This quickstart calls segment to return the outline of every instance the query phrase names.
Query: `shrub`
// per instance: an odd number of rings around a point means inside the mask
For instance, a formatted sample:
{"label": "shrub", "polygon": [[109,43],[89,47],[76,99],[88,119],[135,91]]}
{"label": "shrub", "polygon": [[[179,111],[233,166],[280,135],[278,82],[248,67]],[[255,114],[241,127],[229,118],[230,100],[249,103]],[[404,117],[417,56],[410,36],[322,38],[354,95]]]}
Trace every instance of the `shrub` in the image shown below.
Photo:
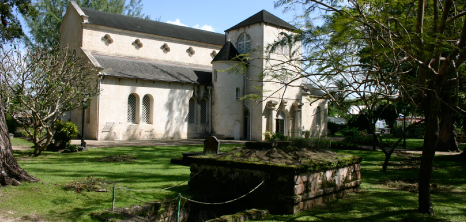
{"label": "shrub", "polygon": [[[406,132],[406,137],[409,138],[424,138],[425,132],[425,126],[423,123],[422,125],[418,125],[411,128]],[[394,128],[394,136],[398,137],[402,137],[403,135],[403,129],[402,125]],[[408,125],[406,125],[406,128],[408,128]]]}
{"label": "shrub", "polygon": [[73,145],[68,143],[67,145],[66,143],[66,147],[65,152],[77,152],[79,147],[77,145]]}
{"label": "shrub", "polygon": [[328,122],[327,125],[330,135],[333,136],[342,129],[343,126],[332,122]]}
{"label": "shrub", "polygon": [[9,133],[15,133],[17,128],[18,128],[19,125],[9,114],[5,113],[5,117],[7,126]]}
{"label": "shrub", "polygon": [[289,137],[284,135],[280,133],[273,133],[266,131],[268,132],[264,133],[265,137],[265,140],[268,141],[288,141],[289,139]]}
{"label": "shrub", "polygon": [[77,136],[79,131],[78,130],[77,126],[73,123],[68,121],[66,122],[60,121],[62,120],[57,120],[55,124],[55,133],[53,138],[60,148],[67,148],[67,143],[68,145],[70,141]]}
{"label": "shrub", "polygon": [[358,137],[360,134],[359,129],[355,127],[351,127],[347,126],[347,127],[343,129],[340,132],[344,135],[342,136],[349,137]]}

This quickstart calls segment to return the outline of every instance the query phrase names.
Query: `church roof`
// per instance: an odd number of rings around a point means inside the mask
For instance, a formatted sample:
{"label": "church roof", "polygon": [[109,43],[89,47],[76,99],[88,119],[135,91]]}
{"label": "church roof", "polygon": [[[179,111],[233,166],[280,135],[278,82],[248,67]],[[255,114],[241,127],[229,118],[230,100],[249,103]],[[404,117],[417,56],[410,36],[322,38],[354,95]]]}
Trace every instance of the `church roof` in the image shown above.
{"label": "church roof", "polygon": [[280,28],[287,29],[292,31],[298,29],[281,19],[265,10],[262,10],[236,25],[226,30],[225,31],[225,32],[243,27],[252,25],[258,23],[265,23],[271,25],[276,26]]}
{"label": "church roof", "polygon": [[228,61],[233,60],[237,61],[240,60],[236,57],[240,54],[239,53],[232,43],[229,41],[228,40],[219,52],[212,61],[212,62],[217,61]]}
{"label": "church roof", "polygon": [[217,45],[224,45],[225,41],[225,35],[213,32],[181,26],[134,17],[100,11],[87,8],[81,8],[84,13],[89,16],[88,23],[102,26],[115,28],[125,30],[151,34],[162,36],[205,43]]}
{"label": "church roof", "polygon": [[104,76],[111,76],[123,78],[140,79],[167,82],[174,82],[207,85],[211,83],[212,73],[211,69],[200,67],[185,66],[181,65],[162,63],[152,61],[133,58],[112,56],[96,54],[91,54],[103,69]]}

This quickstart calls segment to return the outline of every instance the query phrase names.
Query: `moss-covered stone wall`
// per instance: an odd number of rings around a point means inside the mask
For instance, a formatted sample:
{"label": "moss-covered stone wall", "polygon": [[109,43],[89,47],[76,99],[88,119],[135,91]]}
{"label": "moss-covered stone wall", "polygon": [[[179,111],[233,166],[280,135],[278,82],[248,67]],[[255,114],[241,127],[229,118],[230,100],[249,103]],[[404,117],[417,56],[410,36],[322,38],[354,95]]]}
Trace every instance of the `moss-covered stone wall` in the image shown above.
{"label": "moss-covered stone wall", "polygon": [[[195,176],[190,180],[189,185],[194,199],[210,203],[215,202],[225,202],[239,197],[247,193],[253,189],[264,180],[266,181],[256,190],[242,199],[231,203],[219,205],[205,205],[206,208],[216,211],[219,214],[228,214],[251,208],[267,209],[273,214],[290,214],[299,212],[341,196],[347,192],[357,190],[361,182],[360,163],[354,163],[336,168],[303,172],[295,172],[288,170],[276,170],[274,167],[269,169],[261,167],[250,167],[238,167],[238,164],[232,164],[232,168],[222,162],[222,163],[216,166],[215,161],[191,163],[191,176]],[[201,209],[204,206],[198,205]]]}

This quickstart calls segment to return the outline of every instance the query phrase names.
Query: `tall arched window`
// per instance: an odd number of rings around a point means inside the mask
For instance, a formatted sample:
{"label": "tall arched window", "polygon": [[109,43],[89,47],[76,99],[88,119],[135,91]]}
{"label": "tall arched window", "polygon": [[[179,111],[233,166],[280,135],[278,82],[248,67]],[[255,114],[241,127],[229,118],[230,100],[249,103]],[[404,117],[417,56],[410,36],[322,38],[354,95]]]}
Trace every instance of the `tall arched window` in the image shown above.
{"label": "tall arched window", "polygon": [[136,97],[134,94],[130,94],[128,98],[127,118],[127,121],[130,123],[136,123],[136,114],[137,104]]}
{"label": "tall arched window", "polygon": [[191,124],[195,124],[195,109],[196,103],[194,99],[192,97],[189,101],[189,106],[188,119],[188,123]]}
{"label": "tall arched window", "polygon": [[315,124],[316,126],[320,126],[321,124],[321,109],[319,105],[316,109],[315,114]]}
{"label": "tall arched window", "polygon": [[242,54],[249,52],[249,51],[251,48],[251,39],[249,35],[245,33],[244,33],[239,36],[237,44],[238,50],[239,53]]}
{"label": "tall arched window", "polygon": [[151,107],[151,100],[149,96],[147,95],[146,94],[143,98],[142,103],[142,122],[145,123],[150,123]]}
{"label": "tall arched window", "polygon": [[200,103],[200,107],[201,111],[200,116],[200,122],[201,124],[205,124],[209,123],[207,121],[207,103],[206,99],[202,99]]}

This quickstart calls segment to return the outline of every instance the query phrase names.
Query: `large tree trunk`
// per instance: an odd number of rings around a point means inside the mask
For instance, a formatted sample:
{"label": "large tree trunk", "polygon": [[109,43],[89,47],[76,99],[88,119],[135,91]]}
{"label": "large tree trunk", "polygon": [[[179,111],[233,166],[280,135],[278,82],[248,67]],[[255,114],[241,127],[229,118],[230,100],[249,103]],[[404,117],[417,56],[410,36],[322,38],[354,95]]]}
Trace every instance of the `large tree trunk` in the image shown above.
{"label": "large tree trunk", "polygon": [[[6,124],[4,109],[2,102],[0,102],[0,185],[4,186],[9,185],[21,185],[20,181],[36,182],[40,180],[28,174],[25,170],[20,167],[12,153],[11,144]],[[3,101],[1,98],[0,96],[0,101]],[[0,95],[2,94],[0,89]]]}
{"label": "large tree trunk", "polygon": [[448,106],[444,105],[442,105],[441,119],[440,126],[440,130],[439,139],[436,151],[455,151],[459,152],[460,150],[458,146],[458,144],[456,140],[456,132],[455,134],[453,125],[454,123],[453,114],[453,110],[451,110]]}

